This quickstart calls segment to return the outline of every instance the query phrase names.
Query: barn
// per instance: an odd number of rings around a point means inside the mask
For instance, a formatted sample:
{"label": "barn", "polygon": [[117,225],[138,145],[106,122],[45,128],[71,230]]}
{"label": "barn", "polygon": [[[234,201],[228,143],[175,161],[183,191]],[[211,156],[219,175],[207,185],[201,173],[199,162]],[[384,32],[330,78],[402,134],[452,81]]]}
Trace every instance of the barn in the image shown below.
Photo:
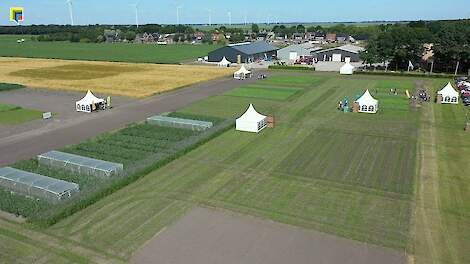
{"label": "barn", "polygon": [[234,44],[229,45],[218,49],[213,51],[208,54],[208,62],[219,62],[225,57],[229,61],[233,63],[249,63],[261,60],[274,58],[278,49],[264,41],[258,41],[256,42],[250,42]]}
{"label": "barn", "polygon": [[345,62],[346,58],[350,58],[350,62],[361,62],[360,56],[360,52],[364,51],[365,49],[361,47],[349,44],[342,46],[328,49],[317,51],[312,54],[317,61],[326,61],[341,62]]}
{"label": "barn", "polygon": [[311,56],[313,52],[317,51],[321,49],[315,45],[310,43],[302,43],[304,44],[293,45],[283,48],[277,51],[277,57],[279,60],[288,61],[294,61],[298,59],[303,56]]}

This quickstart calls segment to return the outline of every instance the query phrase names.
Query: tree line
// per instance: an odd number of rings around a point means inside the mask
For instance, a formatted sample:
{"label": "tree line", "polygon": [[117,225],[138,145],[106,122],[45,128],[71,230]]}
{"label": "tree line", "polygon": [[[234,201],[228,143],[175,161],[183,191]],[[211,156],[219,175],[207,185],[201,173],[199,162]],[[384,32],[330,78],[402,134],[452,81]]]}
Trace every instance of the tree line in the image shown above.
{"label": "tree line", "polygon": [[[361,55],[362,59],[368,64],[383,63],[388,63],[390,69],[395,70],[407,70],[410,62],[414,65],[418,65],[423,70],[427,71],[451,73],[455,71],[462,73],[467,73],[470,66],[470,20],[455,20],[451,21],[425,21],[411,22],[407,24],[380,25],[378,33],[373,35],[369,40],[365,51]],[[427,61],[423,60],[423,54],[428,53],[434,54]]]}

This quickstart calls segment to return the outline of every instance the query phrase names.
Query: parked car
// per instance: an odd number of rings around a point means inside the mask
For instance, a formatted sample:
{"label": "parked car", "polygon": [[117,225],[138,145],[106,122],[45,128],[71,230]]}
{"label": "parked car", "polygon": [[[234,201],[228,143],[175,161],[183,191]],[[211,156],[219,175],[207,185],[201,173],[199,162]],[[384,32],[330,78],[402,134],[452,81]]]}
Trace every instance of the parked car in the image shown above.
{"label": "parked car", "polygon": [[462,101],[465,106],[470,106],[470,97],[463,97]]}

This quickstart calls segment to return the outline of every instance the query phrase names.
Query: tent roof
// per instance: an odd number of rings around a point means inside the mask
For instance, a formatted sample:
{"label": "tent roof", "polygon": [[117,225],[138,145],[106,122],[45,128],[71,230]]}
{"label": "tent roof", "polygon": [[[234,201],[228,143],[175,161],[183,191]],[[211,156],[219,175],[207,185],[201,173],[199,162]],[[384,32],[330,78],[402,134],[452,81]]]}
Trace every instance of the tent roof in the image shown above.
{"label": "tent roof", "polygon": [[457,91],[455,91],[455,90],[451,84],[450,81],[443,89],[438,92],[438,94],[442,95],[457,96],[459,95]]}
{"label": "tent roof", "polygon": [[241,117],[237,119],[238,121],[251,122],[258,122],[263,120],[267,117],[263,115],[262,115],[257,112],[252,104],[251,103],[247,110]]}
{"label": "tent roof", "polygon": [[354,70],[355,67],[351,64],[348,62],[346,63],[341,67],[341,71],[352,70]]}
{"label": "tent roof", "polygon": [[366,90],[366,91],[360,98],[356,100],[357,103],[361,105],[374,105],[378,103],[378,100],[374,99],[371,95],[369,91],[370,90]]}
{"label": "tent roof", "polygon": [[234,73],[237,74],[249,74],[252,72],[248,70],[247,70],[243,64],[239,70]]}
{"label": "tent roof", "polygon": [[219,62],[219,65],[227,65],[231,63],[231,62],[228,61],[224,55],[223,59]]}
{"label": "tent roof", "polygon": [[96,97],[89,89],[88,91],[84,98],[77,102],[77,104],[88,105],[88,104],[104,102],[104,100]]}

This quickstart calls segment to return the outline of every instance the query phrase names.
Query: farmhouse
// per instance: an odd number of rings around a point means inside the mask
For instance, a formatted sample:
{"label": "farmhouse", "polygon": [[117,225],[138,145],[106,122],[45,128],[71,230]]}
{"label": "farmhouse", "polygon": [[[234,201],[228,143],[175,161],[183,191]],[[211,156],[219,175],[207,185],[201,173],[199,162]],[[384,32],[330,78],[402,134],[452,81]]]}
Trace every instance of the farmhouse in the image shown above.
{"label": "farmhouse", "polygon": [[292,45],[284,48],[277,51],[277,58],[281,60],[288,61],[294,61],[298,59],[303,56],[312,56],[312,53],[316,51],[321,50],[321,48],[309,43],[302,43],[304,44]]}
{"label": "farmhouse", "polygon": [[437,102],[443,104],[458,104],[459,100],[458,101],[459,95],[459,94],[452,86],[450,82],[442,89],[443,90],[438,91]]}
{"label": "farmhouse", "polygon": [[267,127],[267,117],[258,113],[255,109],[251,103],[247,110],[241,117],[236,120],[236,130],[240,131],[257,133]]}
{"label": "farmhouse", "polygon": [[334,48],[322,50],[313,53],[313,55],[317,61],[326,61],[341,62],[345,62],[346,58],[350,58],[350,62],[360,62],[360,57],[359,55],[361,51],[364,51],[364,48],[358,46],[347,44],[349,45],[346,45]]}
{"label": "farmhouse", "polygon": [[264,41],[258,41],[252,43],[248,42],[229,45],[218,49],[209,53],[208,58],[209,62],[219,62],[225,57],[229,61],[233,63],[249,63],[265,59],[269,59],[275,56],[278,49]]}
{"label": "farmhouse", "polygon": [[362,113],[377,113],[378,109],[378,100],[374,99],[371,95],[368,89],[366,92],[358,99],[355,102],[357,108],[357,112]]}

